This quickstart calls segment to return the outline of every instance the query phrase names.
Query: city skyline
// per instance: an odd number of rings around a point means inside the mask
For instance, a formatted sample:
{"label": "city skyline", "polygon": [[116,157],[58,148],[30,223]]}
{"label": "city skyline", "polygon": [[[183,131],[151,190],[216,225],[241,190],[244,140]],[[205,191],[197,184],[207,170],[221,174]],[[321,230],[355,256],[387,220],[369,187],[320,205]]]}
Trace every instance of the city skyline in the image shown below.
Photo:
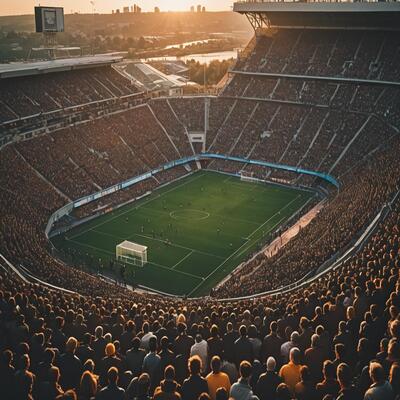
{"label": "city skyline", "polygon": [[33,14],[34,6],[43,5],[64,7],[65,14],[76,13],[91,13],[94,11],[98,13],[111,13],[112,10],[118,9],[122,10],[124,6],[131,6],[135,3],[141,7],[143,12],[153,11],[156,6],[162,11],[189,11],[191,6],[196,6],[199,4],[206,7],[207,11],[229,11],[233,3],[233,0],[202,0],[200,1],[188,0],[115,0],[111,1],[107,0],[83,0],[52,0],[41,2],[34,0],[20,0],[16,2],[13,0],[2,0],[0,3],[0,16],[11,15]]}

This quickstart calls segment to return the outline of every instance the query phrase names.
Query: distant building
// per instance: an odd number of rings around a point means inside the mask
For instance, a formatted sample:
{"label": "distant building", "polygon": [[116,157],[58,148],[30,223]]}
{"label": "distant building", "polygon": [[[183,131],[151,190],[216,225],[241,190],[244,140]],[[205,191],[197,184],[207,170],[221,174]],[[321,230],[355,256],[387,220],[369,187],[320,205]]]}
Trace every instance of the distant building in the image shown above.
{"label": "distant building", "polygon": [[116,11],[116,14],[120,14],[120,9],[116,9],[115,13]]}
{"label": "distant building", "polygon": [[205,13],[206,12],[206,8],[204,5],[202,8],[202,12]]}
{"label": "distant building", "polygon": [[195,7],[193,6],[190,7],[190,12],[194,13],[195,11]]}
{"label": "distant building", "polygon": [[129,13],[129,6],[125,6],[124,8],[123,6],[123,13]]}
{"label": "distant building", "polygon": [[197,12],[200,13],[202,8],[202,6],[201,5],[197,5]]}
{"label": "distant building", "polygon": [[160,13],[160,8],[156,6],[155,8],[154,6],[154,13]]}

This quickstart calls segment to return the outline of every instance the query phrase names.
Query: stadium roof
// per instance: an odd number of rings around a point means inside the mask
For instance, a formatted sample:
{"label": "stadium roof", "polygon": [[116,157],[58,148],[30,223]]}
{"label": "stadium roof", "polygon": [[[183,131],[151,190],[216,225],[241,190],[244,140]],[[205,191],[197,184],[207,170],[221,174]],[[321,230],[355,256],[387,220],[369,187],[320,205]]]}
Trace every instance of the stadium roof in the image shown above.
{"label": "stadium roof", "polygon": [[72,58],[51,60],[52,61],[24,62],[20,62],[5,64],[0,64],[0,78],[8,78],[43,74],[80,69],[97,67],[109,65],[121,61],[122,57],[118,56],[102,55],[92,56]]}
{"label": "stadium roof", "polygon": [[245,14],[255,29],[267,26],[274,27],[307,28],[335,28],[358,29],[373,29],[400,30],[400,2],[395,2],[377,1],[373,2],[365,1],[359,1],[355,2],[351,1],[342,2],[338,1],[316,1],[312,2],[302,1],[249,1],[234,2],[233,10],[238,13]]}
{"label": "stadium roof", "polygon": [[184,86],[188,83],[183,78],[175,75],[167,75],[158,70],[150,65],[140,61],[125,61],[118,64],[117,67],[122,73],[130,79],[135,81],[136,85],[148,91],[156,91],[160,90],[163,91]]}

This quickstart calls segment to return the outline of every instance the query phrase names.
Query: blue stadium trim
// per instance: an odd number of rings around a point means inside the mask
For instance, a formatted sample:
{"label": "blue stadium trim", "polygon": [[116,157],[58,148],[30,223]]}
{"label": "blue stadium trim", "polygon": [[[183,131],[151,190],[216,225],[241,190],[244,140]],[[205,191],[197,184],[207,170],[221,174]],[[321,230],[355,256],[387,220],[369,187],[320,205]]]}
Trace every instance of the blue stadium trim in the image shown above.
{"label": "blue stadium trim", "polygon": [[339,183],[334,177],[328,174],[282,164],[278,164],[259,160],[254,160],[226,155],[211,153],[202,153],[200,154],[184,158],[169,162],[153,170],[125,181],[93,194],[81,198],[73,202],[73,208],[77,208],[102,197],[133,185],[150,178],[158,173],[168,169],[186,164],[190,162],[211,159],[218,159],[262,166],[277,169],[289,171],[301,174],[309,175],[323,179],[338,188],[339,188]]}

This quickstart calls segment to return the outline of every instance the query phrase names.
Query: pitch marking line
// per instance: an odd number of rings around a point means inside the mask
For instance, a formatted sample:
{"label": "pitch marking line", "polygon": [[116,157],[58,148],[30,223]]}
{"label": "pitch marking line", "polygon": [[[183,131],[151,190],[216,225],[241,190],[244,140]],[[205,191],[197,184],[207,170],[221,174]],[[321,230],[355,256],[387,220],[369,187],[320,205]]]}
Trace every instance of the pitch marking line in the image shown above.
{"label": "pitch marking line", "polygon": [[[79,242],[72,239],[66,239],[69,241],[78,245],[91,248],[114,256],[114,253],[107,250],[101,249],[95,246],[94,246],[84,243]],[[177,270],[173,270],[175,272],[181,274],[185,275],[202,280],[203,278],[199,276],[188,273],[183,271]],[[172,270],[171,268],[154,262],[148,262],[148,264],[152,264],[158,267],[165,269],[169,271],[173,271]]]}
{"label": "pitch marking line", "polygon": [[[93,226],[93,227],[87,229],[75,235],[71,236],[71,239],[74,239],[80,236],[97,228],[98,227],[110,222],[134,210],[131,206],[128,210],[124,211],[113,217]],[[145,202],[144,202],[136,207],[135,206],[135,210],[140,208],[144,205],[149,203],[157,199],[162,197],[166,194],[176,189],[194,181],[195,180],[199,179],[201,177],[205,175],[203,174],[198,175],[200,176],[194,176],[193,179],[189,179],[189,180],[166,191]]]}
{"label": "pitch marking line", "polygon": [[[214,274],[229,260],[240,250],[249,243],[248,242],[248,241],[245,243],[237,249],[227,258],[216,268],[206,277],[204,278],[203,282],[200,282],[188,295],[188,297],[194,292],[207,280]],[[293,202],[298,199],[302,195],[297,195],[292,201],[288,203],[278,211],[249,235],[249,239],[256,232],[260,229],[268,222],[278,214],[280,214],[281,211],[287,207]]]}
{"label": "pitch marking line", "polygon": [[194,251],[191,251],[179,261],[173,266],[172,265],[171,270],[173,270],[181,263],[190,256],[192,255]]}
{"label": "pitch marking line", "polygon": [[[176,243],[171,242],[170,244],[174,246],[182,248],[188,250],[196,252],[209,256],[217,258],[224,259],[224,257],[209,253],[201,251],[196,249],[192,249],[192,248],[180,245]],[[155,238],[149,237],[151,236],[144,235],[137,233],[134,234],[128,237],[128,239],[136,235],[141,237],[153,240],[163,242],[161,243],[165,243],[165,240]]]}

